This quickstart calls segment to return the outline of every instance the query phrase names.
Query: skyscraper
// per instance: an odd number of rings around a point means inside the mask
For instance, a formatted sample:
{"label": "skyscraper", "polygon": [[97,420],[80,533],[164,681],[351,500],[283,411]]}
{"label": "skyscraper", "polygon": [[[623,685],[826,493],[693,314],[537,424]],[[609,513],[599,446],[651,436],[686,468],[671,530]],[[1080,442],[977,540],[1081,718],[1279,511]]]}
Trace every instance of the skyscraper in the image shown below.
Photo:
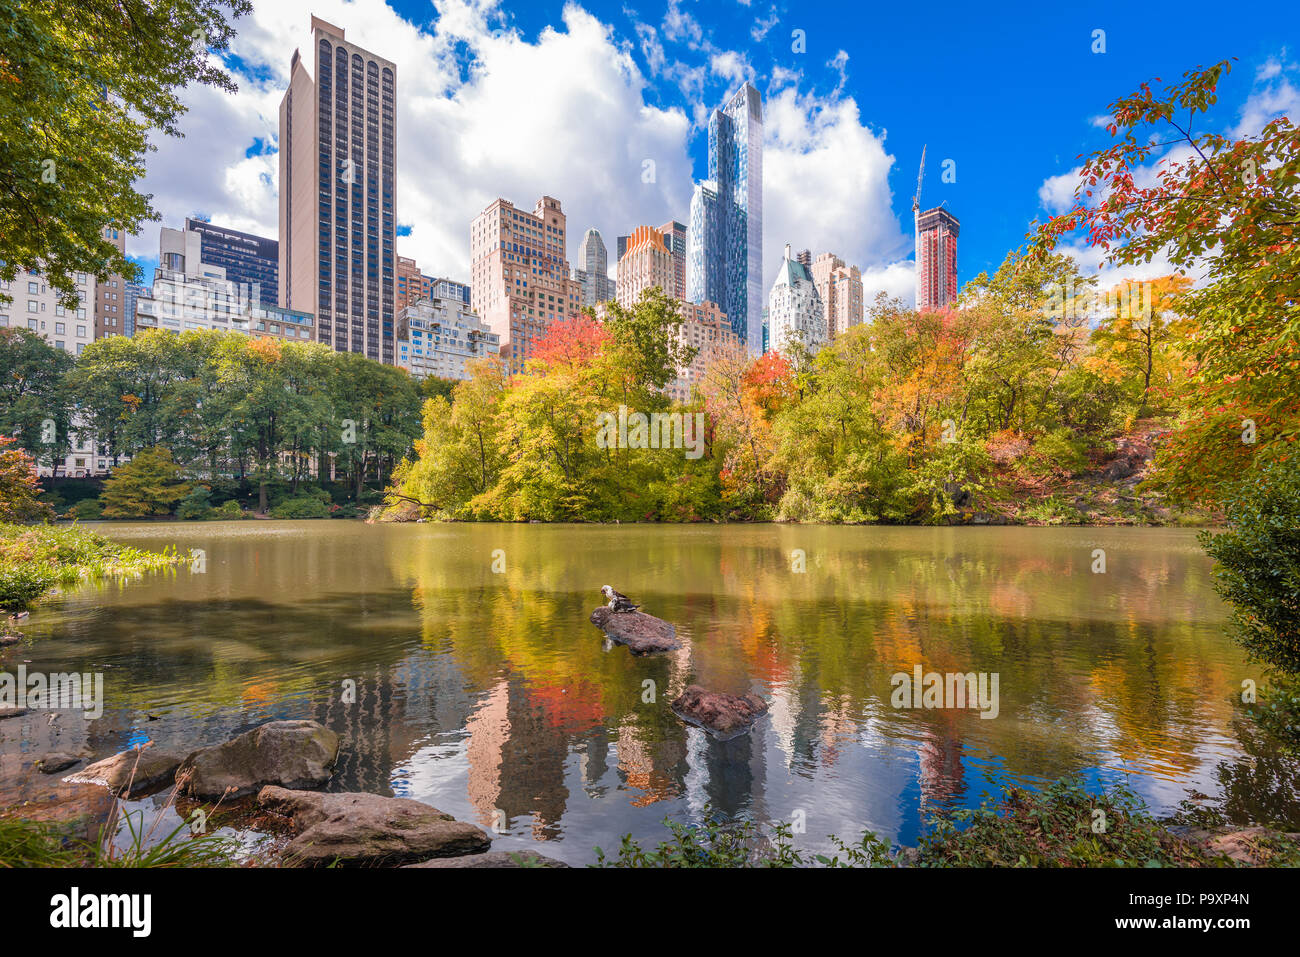
{"label": "skyscraper", "polygon": [[279,263],[279,305],[316,314],[318,341],[390,364],[395,362],[396,268],[396,65],[345,40],[343,30],[313,16],[311,20],[314,71],[310,71],[297,49],[291,58],[291,81],[280,106]]}
{"label": "skyscraper", "polygon": [[593,227],[588,229],[579,247],[572,272],[572,276],[582,288],[582,305],[594,305],[609,301],[615,297],[614,283],[608,278],[608,261],[607,250],[600,232]]}
{"label": "skyscraper", "polygon": [[664,241],[663,235],[659,230],[649,226],[642,226],[633,231],[629,238],[625,254],[618,262],[617,273],[617,302],[625,308],[632,308],[645,290],[657,287],[671,298],[675,280],[672,256]]}
{"label": "skyscraper", "polygon": [[859,268],[855,266],[847,266],[843,260],[831,253],[827,252],[819,255],[810,265],[810,271],[822,301],[827,336],[832,339],[842,334],[850,327],[863,323],[863,285]]}
{"label": "skyscraper", "polygon": [[224,267],[228,280],[244,286],[250,290],[249,297],[265,305],[278,306],[279,245],[276,240],[220,226],[193,218],[186,218],[185,229],[196,232],[200,240],[200,254],[203,262]]}
{"label": "skyscraper", "polygon": [[747,81],[721,110],[714,111],[709,121],[708,180],[696,185],[692,198],[687,239],[686,298],[694,302],[715,301],[726,311],[735,332],[754,354],[762,348],[761,314],[763,306],[762,269],[762,106],[759,92]]}
{"label": "skyscraper", "polygon": [[535,344],[552,322],[575,317],[582,307],[580,286],[571,276],[566,254],[565,217],[559,200],[543,195],[532,213],[517,208],[502,197],[495,200],[471,223],[471,287],[474,306],[479,315],[500,338],[501,356],[509,361],[511,371],[521,371]]}
{"label": "skyscraper", "polygon": [[916,305],[918,312],[943,307],[955,301],[958,294],[956,258],[960,220],[940,206],[920,214],[916,226]]}
{"label": "skyscraper", "polygon": [[680,222],[670,221],[658,227],[673,258],[674,288],[664,290],[671,296],[679,300],[686,300],[686,263],[687,227]]}

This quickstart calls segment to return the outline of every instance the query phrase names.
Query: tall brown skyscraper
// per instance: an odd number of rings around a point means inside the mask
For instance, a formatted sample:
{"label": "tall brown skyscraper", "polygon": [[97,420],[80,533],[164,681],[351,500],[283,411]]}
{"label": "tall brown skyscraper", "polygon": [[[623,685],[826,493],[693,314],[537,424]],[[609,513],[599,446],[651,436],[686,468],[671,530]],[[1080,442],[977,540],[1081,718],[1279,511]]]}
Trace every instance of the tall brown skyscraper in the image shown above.
{"label": "tall brown skyscraper", "polygon": [[297,49],[292,56],[290,85],[280,105],[279,305],[315,314],[318,341],[390,364],[394,363],[396,296],[396,65],[345,40],[344,30],[312,16],[312,71]]}

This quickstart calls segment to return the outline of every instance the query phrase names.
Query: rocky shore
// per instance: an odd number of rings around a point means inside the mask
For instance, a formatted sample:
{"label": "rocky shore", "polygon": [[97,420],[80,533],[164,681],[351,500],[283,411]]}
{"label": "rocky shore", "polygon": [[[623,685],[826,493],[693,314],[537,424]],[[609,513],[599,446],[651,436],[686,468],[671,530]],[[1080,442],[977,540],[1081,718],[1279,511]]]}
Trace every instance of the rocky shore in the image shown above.
{"label": "rocky shore", "polygon": [[[86,756],[53,752],[35,760],[20,786],[28,797],[0,810],[0,816],[59,825],[75,838],[98,842],[119,800],[136,800],[171,789],[177,810],[189,821],[200,808],[209,816],[220,810],[273,836],[272,853],[257,863],[283,867],[347,866],[352,867],[436,866],[441,867],[564,867],[563,863],[532,852],[492,852],[492,834],[419,801],[367,793],[326,791],[341,751],[338,735],[311,719],[269,721],[228,741],[185,753],[147,746],[132,748],[76,769]],[[38,776],[52,774],[73,769],[60,778]]]}

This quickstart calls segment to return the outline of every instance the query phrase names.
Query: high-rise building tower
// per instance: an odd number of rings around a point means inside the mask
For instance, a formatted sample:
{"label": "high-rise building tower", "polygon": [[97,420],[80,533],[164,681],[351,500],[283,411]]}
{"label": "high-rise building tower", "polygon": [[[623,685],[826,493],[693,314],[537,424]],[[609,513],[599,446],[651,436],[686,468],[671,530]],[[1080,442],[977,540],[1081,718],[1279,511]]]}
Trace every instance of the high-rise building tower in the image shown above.
{"label": "high-rise building tower", "polygon": [[[93,337],[96,339],[128,334],[125,327],[126,284],[124,277],[119,274],[111,274],[105,282],[96,282],[93,322]],[[125,252],[126,233],[116,227],[108,227],[103,230],[104,237],[113,243],[120,252]]]}
{"label": "high-rise building tower", "polygon": [[582,308],[581,286],[571,276],[566,254],[565,215],[559,200],[543,195],[531,214],[498,197],[471,224],[471,284],[473,305],[484,322],[500,337],[500,352],[512,371],[521,371],[536,342],[552,322],[575,317]]}
{"label": "high-rise building tower", "polygon": [[658,228],[672,256],[674,275],[674,288],[664,290],[671,296],[679,300],[686,300],[686,265],[687,227],[680,222],[669,221]]}
{"label": "high-rise building tower", "polygon": [[675,280],[672,256],[659,229],[648,226],[638,228],[630,235],[625,254],[618,262],[617,273],[617,302],[625,308],[632,308],[645,290],[657,287],[671,298]]}
{"label": "high-rise building tower", "polygon": [[396,305],[396,65],[345,40],[343,30],[312,16],[312,71],[296,49],[292,57],[290,83],[280,105],[279,264],[279,305],[316,314],[318,341],[390,364],[395,363]]}
{"label": "high-rise building tower", "polygon": [[827,336],[832,339],[842,334],[850,327],[863,323],[863,285],[859,268],[855,266],[847,266],[843,260],[831,253],[827,252],[819,255],[810,265],[810,271],[823,304]]}
{"label": "high-rise building tower", "polygon": [[956,300],[958,293],[956,259],[960,220],[941,206],[919,214],[916,229],[916,305],[918,312],[944,307]]}
{"label": "high-rise building tower", "polygon": [[716,301],[728,316],[736,334],[754,354],[762,349],[763,270],[762,247],[762,107],[760,93],[747,81],[721,110],[714,111],[709,121],[708,181],[696,185],[692,199],[687,239],[686,298],[692,302]]}
{"label": "high-rise building tower", "polygon": [[609,301],[615,297],[614,283],[608,278],[608,259],[607,250],[600,232],[594,227],[588,229],[578,249],[571,277],[581,285],[583,305],[594,305]]}
{"label": "high-rise building tower", "polygon": [[265,305],[278,306],[279,245],[276,240],[220,226],[193,218],[186,218],[185,229],[199,235],[201,260],[205,263],[222,266],[225,270],[227,279],[247,288],[249,298]]}

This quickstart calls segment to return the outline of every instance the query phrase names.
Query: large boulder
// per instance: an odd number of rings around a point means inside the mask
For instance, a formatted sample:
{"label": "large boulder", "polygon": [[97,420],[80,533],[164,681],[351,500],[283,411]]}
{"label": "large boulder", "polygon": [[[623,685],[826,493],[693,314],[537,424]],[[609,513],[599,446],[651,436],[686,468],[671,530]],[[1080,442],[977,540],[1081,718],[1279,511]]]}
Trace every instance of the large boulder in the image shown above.
{"label": "large boulder", "polygon": [[747,732],[758,718],[768,710],[768,705],[759,697],[751,693],[741,696],[707,690],[697,685],[691,685],[671,703],[672,710],[682,719],[707,730],[722,741]]}
{"label": "large boulder", "polygon": [[343,866],[395,866],[437,858],[478,854],[489,849],[492,837],[476,826],[459,821],[437,809],[417,801],[363,793],[326,793],[297,791],[273,786],[261,789],[257,799],[259,806],[288,818],[295,835],[281,852],[284,863],[301,866],[326,866],[336,861]]}
{"label": "large boulder", "polygon": [[70,784],[99,784],[116,795],[138,797],[157,792],[173,783],[178,768],[185,759],[185,755],[151,747],[132,748],[90,765],[62,780]]}
{"label": "large boulder", "polygon": [[528,868],[533,867],[556,868],[568,868],[568,864],[530,850],[512,851],[496,851],[449,858],[437,858],[414,864],[403,865],[407,868]]}
{"label": "large boulder", "polygon": [[339,736],[317,722],[310,720],[280,720],[266,723],[223,744],[198,750],[189,756],[177,772],[177,781],[183,781],[185,793],[198,799],[215,800],[225,796],[236,798],[256,793],[269,784],[295,789],[322,787],[331,776],[339,748]]}
{"label": "large boulder", "polygon": [[675,637],[675,628],[672,624],[640,611],[616,612],[606,606],[600,606],[592,612],[590,620],[612,640],[625,645],[635,654],[641,655],[680,649],[681,644]]}

